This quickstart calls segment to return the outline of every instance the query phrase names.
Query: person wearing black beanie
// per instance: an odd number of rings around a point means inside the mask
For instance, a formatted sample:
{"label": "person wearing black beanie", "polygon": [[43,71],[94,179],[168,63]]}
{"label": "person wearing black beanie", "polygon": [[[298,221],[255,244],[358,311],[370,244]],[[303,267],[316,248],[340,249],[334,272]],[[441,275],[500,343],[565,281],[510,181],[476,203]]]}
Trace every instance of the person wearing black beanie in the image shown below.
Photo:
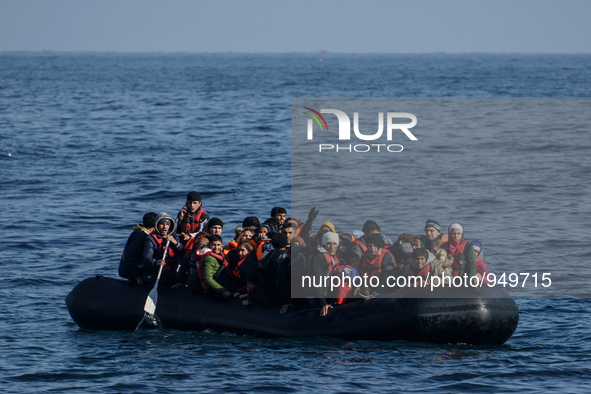
{"label": "person wearing black beanie", "polygon": [[186,244],[189,239],[194,236],[205,228],[205,226],[209,219],[208,213],[202,209],[202,199],[200,193],[192,191],[187,194],[187,200],[185,205],[178,213],[176,221],[177,230],[180,239],[183,244]]}
{"label": "person wearing black beanie", "polygon": [[259,219],[255,216],[249,216],[244,219],[242,225],[243,228],[251,227],[255,227],[256,228],[260,227],[260,223]]}
{"label": "person wearing black beanie", "polygon": [[221,236],[223,229],[223,224],[222,220],[216,217],[209,219],[208,226],[208,232],[213,235],[219,235]]}
{"label": "person wearing black beanie", "polygon": [[153,212],[149,212],[144,215],[142,224],[138,224],[133,227],[133,231],[130,235],[127,241],[122,254],[119,267],[119,276],[127,279],[133,282],[143,283],[142,275],[144,266],[143,261],[143,252],[146,239],[154,230],[157,214]]}
{"label": "person wearing black beanie", "polygon": [[[384,240],[380,233],[373,233],[366,236],[367,248],[363,255],[363,259],[360,266],[359,272],[362,277],[366,275],[371,278],[373,277],[377,277],[382,285],[386,284],[386,279],[394,270],[396,263],[394,258],[390,251],[385,247],[386,245]],[[363,289],[364,293],[369,295],[371,290],[375,296],[381,287],[379,285],[376,289],[374,286]]]}
{"label": "person wearing black beanie", "polygon": [[387,247],[393,244],[390,238],[385,235],[381,234],[381,229],[375,221],[371,220],[367,220],[364,224],[362,229],[363,233],[363,236],[354,240],[348,248],[347,253],[349,257],[348,263],[356,265],[358,261],[362,261],[367,250],[367,240],[370,235],[377,234],[382,237],[383,242]]}

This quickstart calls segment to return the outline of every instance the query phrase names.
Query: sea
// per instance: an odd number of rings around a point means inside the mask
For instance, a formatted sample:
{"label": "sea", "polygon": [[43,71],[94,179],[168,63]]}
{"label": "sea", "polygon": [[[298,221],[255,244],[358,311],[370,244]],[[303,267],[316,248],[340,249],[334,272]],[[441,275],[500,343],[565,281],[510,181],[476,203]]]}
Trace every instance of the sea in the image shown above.
{"label": "sea", "polygon": [[[571,125],[572,116],[552,115],[553,129],[514,128],[500,134],[464,135],[459,126],[454,137],[467,142],[446,147],[446,138],[425,152],[408,145],[381,179],[396,182],[410,206],[386,206],[379,223],[393,240],[403,231],[421,234],[427,217],[421,206],[435,207],[443,229],[453,221],[464,222],[485,246],[487,263],[491,270],[524,264],[531,271],[539,261],[547,272],[556,266],[552,281],[576,292],[539,291],[530,297],[508,287],[520,310],[519,324],[513,336],[502,346],[341,340],[333,338],[270,338],[210,331],[197,332],[167,329],[135,332],[84,330],[75,325],[66,308],[65,297],[80,280],[98,275],[116,277],[121,252],[132,227],[149,211],[177,214],[190,190],[200,191],[206,211],[225,222],[223,237],[229,240],[244,217],[268,218],[272,206],[284,206],[292,214],[292,98],[484,98],[570,98],[577,104],[579,119],[591,118],[591,109],[581,104],[591,93],[591,54],[336,54],[298,53],[280,54],[100,53],[0,52],[0,211],[3,234],[0,244],[0,392],[7,393],[189,393],[327,392],[332,393],[450,392],[591,393],[591,346],[589,277],[591,205],[589,178],[591,171],[591,121]],[[366,217],[352,205],[349,224],[342,231],[360,230]],[[440,189],[437,185],[460,174],[467,182]],[[321,212],[314,229],[329,217]],[[465,162],[472,152],[479,160]],[[497,100],[488,101],[493,114]]]}

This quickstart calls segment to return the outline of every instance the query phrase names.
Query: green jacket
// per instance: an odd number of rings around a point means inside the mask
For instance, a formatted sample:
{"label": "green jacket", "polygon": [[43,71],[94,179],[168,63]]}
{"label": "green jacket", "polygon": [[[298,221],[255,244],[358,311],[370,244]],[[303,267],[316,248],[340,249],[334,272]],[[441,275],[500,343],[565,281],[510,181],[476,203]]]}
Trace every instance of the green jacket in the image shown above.
{"label": "green jacket", "polygon": [[203,259],[202,263],[203,269],[204,280],[207,286],[208,290],[221,294],[222,294],[228,290],[218,283],[214,278],[215,274],[217,273],[221,266],[217,259],[210,255],[206,255]]}

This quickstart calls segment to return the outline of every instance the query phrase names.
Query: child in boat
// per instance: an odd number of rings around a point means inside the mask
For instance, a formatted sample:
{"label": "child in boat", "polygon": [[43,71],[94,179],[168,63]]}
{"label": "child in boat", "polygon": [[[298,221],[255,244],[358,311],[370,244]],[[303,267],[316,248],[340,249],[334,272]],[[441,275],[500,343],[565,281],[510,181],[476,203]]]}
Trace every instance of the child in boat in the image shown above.
{"label": "child in boat", "polygon": [[223,248],[223,242],[221,236],[212,234],[209,238],[208,250],[202,249],[201,258],[198,258],[197,265],[198,274],[202,282],[204,289],[206,292],[220,295],[224,297],[230,297],[232,294],[228,288],[231,283],[230,275],[226,265],[225,257],[222,252]]}
{"label": "child in boat", "polygon": [[470,241],[473,247],[475,259],[476,271],[476,276],[478,277],[478,281],[484,284],[489,284],[490,282],[488,279],[489,270],[486,264],[482,258],[483,256],[483,245],[478,241]]}
{"label": "child in boat", "polygon": [[420,237],[418,236],[416,236],[413,241],[413,249],[424,248],[424,245]]}
{"label": "child in boat", "polygon": [[244,305],[248,305],[252,303],[252,302],[256,300],[256,295],[260,282],[260,275],[253,275],[246,280],[246,293],[239,295],[239,298],[243,300],[242,303]]}
{"label": "child in boat", "polygon": [[444,264],[447,258],[447,253],[443,247],[443,241],[440,239],[435,239],[432,243],[432,247],[431,251],[435,256],[435,257],[442,265],[446,276],[450,276],[451,274],[451,267],[449,266],[445,267]]}

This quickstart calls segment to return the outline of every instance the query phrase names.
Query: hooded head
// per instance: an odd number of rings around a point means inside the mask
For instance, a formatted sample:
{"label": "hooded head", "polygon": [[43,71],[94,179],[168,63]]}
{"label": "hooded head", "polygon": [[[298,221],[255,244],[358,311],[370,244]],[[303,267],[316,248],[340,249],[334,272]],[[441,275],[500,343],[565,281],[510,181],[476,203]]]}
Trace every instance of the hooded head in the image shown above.
{"label": "hooded head", "polygon": [[[156,217],[155,226],[155,230],[156,234],[162,237],[171,234],[175,231],[176,226],[175,222],[170,215],[169,215],[164,212],[160,212]],[[163,232],[166,228],[166,232],[164,235]],[[168,226],[165,225],[168,224]]]}
{"label": "hooded head", "polygon": [[474,252],[478,254],[478,258],[481,259],[483,259],[483,246],[480,241],[475,240],[473,241],[471,241],[471,242]]}
{"label": "hooded head", "polygon": [[334,225],[330,222],[329,221],[325,221],[319,228],[319,229],[326,228],[331,232],[336,233]]}

